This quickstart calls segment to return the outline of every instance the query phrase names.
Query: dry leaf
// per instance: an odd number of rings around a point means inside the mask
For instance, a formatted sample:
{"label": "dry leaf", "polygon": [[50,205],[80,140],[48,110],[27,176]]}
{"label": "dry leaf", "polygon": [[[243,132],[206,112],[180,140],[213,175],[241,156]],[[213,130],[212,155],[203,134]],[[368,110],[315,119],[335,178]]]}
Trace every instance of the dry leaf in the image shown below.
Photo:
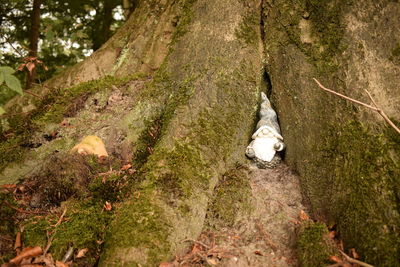
{"label": "dry leaf", "polygon": [[70,267],[65,263],[60,261],[56,261],[55,265],[57,266],[55,267]]}
{"label": "dry leaf", "polygon": [[32,74],[32,72],[35,67],[35,63],[31,62],[27,62],[29,63],[26,63],[26,67],[31,74]]}
{"label": "dry leaf", "polygon": [[51,254],[49,253],[48,252],[45,256],[41,255],[42,256],[35,257],[34,261],[33,262],[34,264],[38,264],[41,263],[45,265],[43,266],[50,267],[55,267],[54,259],[53,259]]}
{"label": "dry leaf", "polygon": [[160,263],[159,267],[174,267],[174,264],[169,262],[164,262]]}
{"label": "dry leaf", "polygon": [[131,164],[126,164],[122,166],[120,170],[123,171],[127,170],[133,167],[132,166]]}
{"label": "dry leaf", "polygon": [[360,257],[358,253],[356,252],[355,248],[353,248],[349,249],[349,251],[351,253],[349,253],[351,257],[356,258],[354,259],[359,259]]}
{"label": "dry leaf", "polygon": [[85,257],[85,255],[88,251],[88,249],[86,248],[79,250],[76,256],[76,258],[80,258]]}
{"label": "dry leaf", "polygon": [[207,263],[214,266],[218,264],[218,263],[215,259],[211,258],[209,258],[208,260],[207,258]]}
{"label": "dry leaf", "polygon": [[5,185],[0,185],[0,188],[3,189],[12,189],[16,188],[16,185],[14,184],[3,184]]}
{"label": "dry leaf", "polygon": [[329,233],[329,237],[330,239],[334,239],[336,235],[336,231],[330,231]]}
{"label": "dry leaf", "polygon": [[257,250],[253,252],[255,253],[254,254],[261,256],[263,256],[263,253],[261,251]]}
{"label": "dry leaf", "polygon": [[17,253],[18,255],[22,246],[21,238],[21,234],[19,231],[16,236],[15,242],[14,249],[17,250]]}
{"label": "dry leaf", "polygon": [[43,253],[42,248],[38,246],[34,247],[28,247],[23,250],[19,255],[14,258],[10,260],[10,264],[11,263],[19,264],[24,258],[34,257],[39,255]]}
{"label": "dry leaf", "polygon": [[335,256],[330,256],[330,258],[329,259],[334,262],[342,264],[343,262],[339,257]]}
{"label": "dry leaf", "polygon": [[110,202],[106,201],[104,205],[104,209],[108,211],[111,211],[112,210],[112,206]]}
{"label": "dry leaf", "polygon": [[299,216],[302,221],[306,221],[311,219],[309,217],[304,210],[302,210],[301,209],[300,214]]}

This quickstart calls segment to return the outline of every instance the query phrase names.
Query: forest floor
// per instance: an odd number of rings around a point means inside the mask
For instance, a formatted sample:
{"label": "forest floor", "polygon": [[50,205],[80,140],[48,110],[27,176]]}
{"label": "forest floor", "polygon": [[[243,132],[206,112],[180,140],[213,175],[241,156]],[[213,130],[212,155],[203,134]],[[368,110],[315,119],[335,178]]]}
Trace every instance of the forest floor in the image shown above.
{"label": "forest floor", "polygon": [[217,232],[213,231],[203,232],[197,241],[193,241],[192,250],[185,255],[177,258],[174,265],[170,263],[164,266],[177,266],[178,261],[180,266],[267,266],[273,267],[298,266],[296,251],[297,228],[300,223],[299,216],[304,210],[300,188],[299,177],[293,173],[289,167],[282,163],[273,169],[259,169],[254,166],[250,166],[249,176],[252,192],[251,201],[252,211],[248,216],[244,216],[232,227],[226,227]]}

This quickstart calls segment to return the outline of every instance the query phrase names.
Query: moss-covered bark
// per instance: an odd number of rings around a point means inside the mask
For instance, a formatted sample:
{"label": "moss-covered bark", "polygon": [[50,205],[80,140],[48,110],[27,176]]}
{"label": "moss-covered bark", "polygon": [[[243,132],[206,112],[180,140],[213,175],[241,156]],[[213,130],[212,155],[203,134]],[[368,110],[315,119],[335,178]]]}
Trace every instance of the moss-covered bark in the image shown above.
{"label": "moss-covered bark", "polygon": [[[264,85],[259,81],[265,69],[268,73],[264,78],[278,114],[287,147],[286,161],[300,173],[304,191],[316,218],[336,223],[347,248],[355,247],[365,261],[383,266],[397,266],[399,255],[399,137],[378,116],[319,90],[311,78],[317,77],[325,84],[355,98],[368,101],[362,89],[366,87],[397,125],[400,120],[398,87],[399,67],[398,53],[400,28],[395,19],[400,13],[399,3],[391,1],[363,1],[364,6],[355,2],[342,0],[261,1],[261,8],[258,1],[155,0],[141,1],[124,27],[90,58],[48,82],[51,92],[41,91],[45,97],[43,102],[23,99],[20,103],[30,103],[28,116],[8,119],[8,132],[3,131],[0,160],[1,182],[6,183],[48,170],[46,158],[55,153],[65,153],[84,136],[95,134],[103,139],[112,159],[109,165],[118,171],[123,162],[131,162],[136,173],[115,175],[103,181],[99,174],[101,168],[91,168],[88,186],[62,205],[72,208],[66,216],[71,219],[60,226],[59,240],[54,242],[53,252],[60,256],[67,248],[66,240],[71,240],[78,246],[91,246],[95,251],[84,264],[94,264],[101,248],[94,239],[105,238],[100,266],[153,266],[186,249],[183,240],[196,238],[202,230],[211,194],[216,193],[209,212],[218,214],[226,193],[228,202],[246,201],[246,184],[235,165],[246,159],[243,153],[254,126],[260,88]],[[46,218],[40,223],[27,224],[26,242],[33,245],[46,240],[45,233],[48,223]],[[115,202],[113,213],[101,217],[105,200]],[[226,209],[222,219],[226,223],[232,223],[232,210]],[[47,142],[44,136],[55,132],[59,133],[56,139]],[[244,193],[235,198],[235,187],[242,187]],[[76,225],[88,231],[86,235],[78,235]],[[90,220],[92,212],[98,219],[98,226]],[[64,118],[71,127],[64,127],[60,123]],[[77,173],[67,170],[64,179]],[[304,235],[303,244],[307,248],[308,238]],[[106,236],[98,231],[107,229]]]}
{"label": "moss-covered bark", "polygon": [[304,192],[316,218],[336,223],[347,248],[355,247],[365,261],[381,266],[399,266],[400,241],[399,236],[399,184],[400,170],[399,166],[400,144],[395,132],[381,118],[370,111],[329,94],[319,89],[311,78],[316,77],[327,86],[352,97],[368,103],[369,99],[363,89],[370,91],[378,104],[395,120],[399,119],[398,69],[398,65],[391,61],[398,41],[393,37],[399,34],[398,20],[392,19],[400,14],[400,5],[391,1],[363,1],[363,5],[350,1],[319,1],[306,0],[302,1],[264,1],[265,25],[266,31],[265,40],[268,72],[272,83],[273,94],[287,148],[286,161],[300,173]]}
{"label": "moss-covered bark", "polygon": [[[201,232],[207,209],[208,198],[220,176],[236,162],[244,160],[243,151],[251,131],[257,105],[258,81],[261,60],[257,44],[258,40],[258,21],[252,20],[246,24],[254,30],[255,40],[250,44],[246,38],[238,38],[237,33],[243,20],[251,15],[258,16],[258,9],[255,2],[245,9],[240,2],[216,1],[211,4],[207,1],[185,1],[185,3],[171,50],[158,73],[152,86],[147,93],[168,96],[160,117],[161,133],[152,153],[142,167],[143,182],[140,187],[140,199],[146,200],[146,205],[128,205],[120,211],[111,226],[101,262],[104,266],[115,265],[133,266],[139,264],[152,266],[162,260],[168,260],[173,252],[182,251],[185,245],[182,240],[194,238]],[[139,233],[133,228],[138,217],[149,223],[148,228],[144,224]],[[222,8],[226,10],[223,14],[219,12]],[[147,212],[147,205],[153,212]],[[131,203],[138,202],[132,197]],[[140,255],[139,251],[147,256]]]}

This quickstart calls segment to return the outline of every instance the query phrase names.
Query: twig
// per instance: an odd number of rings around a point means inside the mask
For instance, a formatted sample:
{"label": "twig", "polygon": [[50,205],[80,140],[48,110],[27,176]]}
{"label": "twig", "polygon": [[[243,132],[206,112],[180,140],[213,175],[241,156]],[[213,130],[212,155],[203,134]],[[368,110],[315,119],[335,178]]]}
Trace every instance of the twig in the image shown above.
{"label": "twig", "polygon": [[360,266],[369,267],[374,267],[374,266],[367,263],[365,263],[361,261],[357,260],[353,258],[352,258],[345,253],[341,250],[338,251],[345,257],[345,258],[348,262],[360,265]]}
{"label": "twig", "polygon": [[62,214],[59,218],[56,224],[54,225],[50,225],[53,227],[57,227],[60,223],[61,225],[62,220],[66,213],[67,209],[68,208],[65,208]]}
{"label": "twig", "polygon": [[24,114],[28,114],[30,112],[17,112],[19,113],[7,114],[0,115],[0,118],[11,117]]}
{"label": "twig", "polygon": [[192,239],[188,239],[181,241],[184,242],[189,242],[187,241],[192,242],[198,244],[208,249],[210,249],[210,247],[202,242],[201,241],[197,241]]}
{"label": "twig", "polygon": [[399,133],[400,133],[400,129],[392,122],[384,112],[384,111],[379,108],[378,108],[376,103],[369,92],[366,90],[365,90],[369,97],[373,103],[378,109],[377,111],[384,119],[387,123]]}
{"label": "twig", "polygon": [[67,209],[66,207],[63,212],[59,218],[56,224],[50,226],[55,227],[55,229],[53,233],[49,238],[48,233],[49,232],[46,232],[48,240],[47,244],[43,252],[44,257],[51,246],[54,238],[55,234],[57,230],[57,228],[56,227],[61,224],[62,220],[66,213]]}
{"label": "twig", "polygon": [[322,85],[317,79],[313,78],[313,80],[317,83],[320,88],[326,91],[343,98],[350,101],[366,107],[375,111],[382,116],[385,121],[394,129],[400,134],[400,128],[397,127],[389,118],[384,112],[383,110],[378,107],[370,94],[367,90],[365,90],[374,105],[375,106],[372,106],[362,102],[349,97],[327,88]]}
{"label": "twig", "polygon": [[43,99],[43,97],[32,92],[26,90],[25,93],[26,93],[35,97],[40,98],[38,99]]}
{"label": "twig", "polygon": [[31,214],[44,214],[47,212],[39,211],[27,211],[13,206],[6,201],[4,201],[4,205],[5,204],[9,207],[17,211],[17,212]]}

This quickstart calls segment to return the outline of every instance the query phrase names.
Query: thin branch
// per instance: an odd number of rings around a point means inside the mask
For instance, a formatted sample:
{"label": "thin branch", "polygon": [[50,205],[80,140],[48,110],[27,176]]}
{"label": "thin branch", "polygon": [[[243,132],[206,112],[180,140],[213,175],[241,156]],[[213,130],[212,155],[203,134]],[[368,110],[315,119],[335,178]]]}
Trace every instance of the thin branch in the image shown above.
{"label": "thin branch", "polygon": [[317,79],[313,78],[313,80],[317,83],[320,88],[331,93],[341,97],[350,101],[366,107],[376,111],[379,109],[375,107],[364,103],[360,101],[354,99],[346,96],[337,92],[327,88],[322,85]]}
{"label": "thin branch", "polygon": [[352,263],[357,264],[364,267],[374,267],[374,266],[367,263],[365,263],[361,261],[357,260],[353,258],[352,258],[345,253],[343,251],[339,250],[340,252],[345,258],[348,262]]}
{"label": "thin branch", "polygon": [[379,108],[369,92],[365,90],[374,105],[374,106],[369,105],[362,102],[349,97],[332,90],[325,87],[316,79],[314,77],[313,80],[317,83],[320,88],[326,91],[350,101],[366,107],[375,111],[380,115],[381,115],[386,122],[394,129],[400,134],[400,128],[397,127],[389,118],[384,112],[383,110]]}

